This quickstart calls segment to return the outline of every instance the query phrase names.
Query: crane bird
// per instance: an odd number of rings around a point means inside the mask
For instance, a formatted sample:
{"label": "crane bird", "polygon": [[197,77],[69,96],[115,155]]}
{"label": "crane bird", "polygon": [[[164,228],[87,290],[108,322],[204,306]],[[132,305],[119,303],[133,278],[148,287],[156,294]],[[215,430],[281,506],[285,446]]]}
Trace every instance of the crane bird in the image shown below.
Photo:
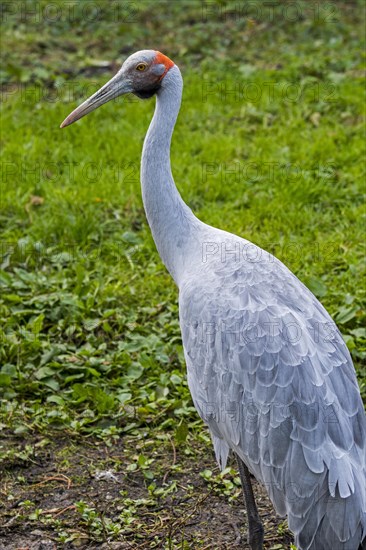
{"label": "crane bird", "polygon": [[131,55],[114,77],[66,118],[61,127],[71,124],[103,104],[122,94],[131,93],[145,100],[156,95],[155,112],[144,142],[141,166],[142,196],[147,218],[159,255],[179,288],[179,315],[190,391],[197,411],[209,428],[218,464],[224,469],[230,449],[236,456],[247,510],[249,543],[252,550],[263,549],[263,528],[256,506],[250,474],[263,484],[278,514],[286,516],[299,550],[358,550],[366,547],[366,427],[365,414],[350,354],[339,331],[322,305],[288,268],[272,255],[244,239],[201,222],[183,201],[174,183],[170,163],[171,138],[181,104],[183,84],[180,70],[174,62],[158,51],[144,50]]}

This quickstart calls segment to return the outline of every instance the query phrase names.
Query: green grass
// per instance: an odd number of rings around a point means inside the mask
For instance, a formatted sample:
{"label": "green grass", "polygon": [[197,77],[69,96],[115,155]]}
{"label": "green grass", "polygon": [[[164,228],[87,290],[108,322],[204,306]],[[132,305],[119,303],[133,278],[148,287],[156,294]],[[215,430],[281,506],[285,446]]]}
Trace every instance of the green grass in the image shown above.
{"label": "green grass", "polygon": [[[132,97],[110,103],[68,129],[59,130],[60,121],[87,95],[91,94],[112,75],[116,64],[138,48],[157,47],[172,57],[182,69],[185,85],[183,103],[173,140],[172,161],[174,177],[183,197],[203,221],[238,234],[275,253],[319,297],[341,329],[353,356],[362,392],[366,398],[365,367],[366,350],[364,274],[365,180],[363,129],[364,84],[362,78],[362,4],[334,2],[315,16],[307,3],[296,3],[301,9],[295,21],[280,2],[271,17],[251,1],[249,18],[234,11],[238,3],[209,3],[211,12],[203,15],[201,3],[143,2],[128,24],[103,8],[96,22],[85,22],[78,2],[74,21],[64,17],[53,25],[22,16],[19,11],[5,18],[2,41],[6,48],[3,76],[1,232],[0,359],[1,427],[20,435],[35,431],[49,432],[57,429],[71,434],[89,433],[106,440],[114,434],[139,433],[152,427],[174,432],[180,442],[200,424],[189,397],[178,322],[177,291],[159,259],[144,216],[139,183],[139,164],[142,142],[154,109],[154,101],[140,101]],[[112,63],[103,70],[100,60]],[[235,13],[223,16],[230,7]]]}

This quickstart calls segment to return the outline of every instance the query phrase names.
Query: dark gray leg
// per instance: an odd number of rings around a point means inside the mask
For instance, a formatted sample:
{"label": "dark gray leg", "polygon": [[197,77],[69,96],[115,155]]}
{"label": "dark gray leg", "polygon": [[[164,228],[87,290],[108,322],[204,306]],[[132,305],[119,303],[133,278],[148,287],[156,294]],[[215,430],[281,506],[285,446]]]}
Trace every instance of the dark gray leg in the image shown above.
{"label": "dark gray leg", "polygon": [[263,540],[264,530],[257,509],[256,505],[248,468],[238,455],[235,455],[237,460],[241,480],[248,520],[248,537],[251,550],[263,550]]}

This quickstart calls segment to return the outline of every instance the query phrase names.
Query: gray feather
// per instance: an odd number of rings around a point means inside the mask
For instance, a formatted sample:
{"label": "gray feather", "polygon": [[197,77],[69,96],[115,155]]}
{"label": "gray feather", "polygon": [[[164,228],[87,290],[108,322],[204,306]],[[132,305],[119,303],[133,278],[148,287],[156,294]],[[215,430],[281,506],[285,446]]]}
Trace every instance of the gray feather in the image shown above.
{"label": "gray feather", "polygon": [[189,385],[195,406],[211,431],[217,460],[221,468],[225,467],[229,447],[244,460],[250,470],[265,486],[278,512],[286,515],[299,548],[309,550],[328,549],[323,542],[326,535],[334,542],[328,548],[345,548],[366,531],[366,492],[365,485],[366,427],[364,411],[351,358],[338,330],[325,310],[307,288],[279,261],[270,256],[270,260],[256,263],[227,261],[201,265],[198,272],[193,272],[180,284],[180,320],[187,363]]}

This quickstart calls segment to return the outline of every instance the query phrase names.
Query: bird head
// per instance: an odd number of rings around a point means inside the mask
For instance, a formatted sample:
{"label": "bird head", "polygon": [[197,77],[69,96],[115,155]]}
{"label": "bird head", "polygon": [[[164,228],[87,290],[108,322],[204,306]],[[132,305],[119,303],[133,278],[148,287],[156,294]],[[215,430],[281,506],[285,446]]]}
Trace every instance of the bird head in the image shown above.
{"label": "bird head", "polygon": [[160,88],[164,77],[174,64],[170,59],[160,52],[153,50],[142,50],[131,55],[123,64],[121,68],[113,78],[94,94],[73,111],[61,124],[61,128],[68,126],[105,103],[121,95],[128,93],[132,93],[140,98],[145,99],[149,98],[156,94]]}

